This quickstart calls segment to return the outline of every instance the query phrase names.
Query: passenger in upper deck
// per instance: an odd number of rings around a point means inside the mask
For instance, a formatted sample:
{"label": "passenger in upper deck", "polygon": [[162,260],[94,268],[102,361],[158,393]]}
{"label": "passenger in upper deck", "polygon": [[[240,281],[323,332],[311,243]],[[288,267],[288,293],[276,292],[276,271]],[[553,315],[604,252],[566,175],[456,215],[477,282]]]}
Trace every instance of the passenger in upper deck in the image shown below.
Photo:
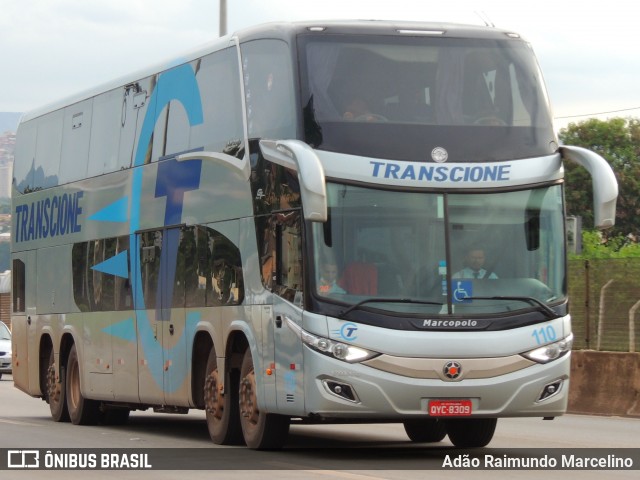
{"label": "passenger in upper deck", "polygon": [[373,122],[388,121],[386,117],[372,112],[367,101],[360,96],[354,96],[352,100],[346,105],[343,115],[343,119],[364,122]]}

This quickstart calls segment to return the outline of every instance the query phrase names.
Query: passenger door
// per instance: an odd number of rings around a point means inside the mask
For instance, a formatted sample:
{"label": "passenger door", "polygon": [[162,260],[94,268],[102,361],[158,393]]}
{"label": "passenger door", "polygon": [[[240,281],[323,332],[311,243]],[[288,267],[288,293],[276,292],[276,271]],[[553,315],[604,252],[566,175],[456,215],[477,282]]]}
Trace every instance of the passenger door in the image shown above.
{"label": "passenger door", "polygon": [[185,298],[184,281],[181,277],[178,261],[181,229],[177,228],[140,232],[140,248],[141,276],[144,308],[137,311],[138,329],[140,333],[139,344],[139,380],[141,401],[158,404],[175,405],[186,404],[187,395],[179,389],[185,382],[187,370],[184,302]]}
{"label": "passenger door", "polygon": [[160,318],[161,342],[162,348],[164,401],[166,405],[176,405],[187,406],[189,394],[185,381],[188,375],[187,362],[187,339],[185,317],[185,271],[184,256],[181,252],[181,240],[184,233],[181,227],[166,229],[163,236],[163,249],[161,269],[161,285]]}

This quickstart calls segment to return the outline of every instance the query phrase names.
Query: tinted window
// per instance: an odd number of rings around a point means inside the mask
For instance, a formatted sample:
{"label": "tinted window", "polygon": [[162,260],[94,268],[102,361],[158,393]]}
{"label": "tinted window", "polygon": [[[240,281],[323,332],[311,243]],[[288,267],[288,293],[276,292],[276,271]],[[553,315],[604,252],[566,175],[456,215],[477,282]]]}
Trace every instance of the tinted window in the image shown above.
{"label": "tinted window", "polygon": [[447,149],[449,161],[464,162],[505,160],[553,153],[557,147],[542,79],[535,59],[528,45],[520,40],[499,40],[397,36],[371,37],[336,35],[302,35],[300,53],[303,115],[306,141],[320,149],[373,157],[417,161],[432,161],[431,152],[436,147]]}
{"label": "tinted window", "polygon": [[202,226],[183,228],[178,267],[177,281],[182,281],[185,289],[186,307],[195,307],[225,305],[233,305],[242,303],[244,296],[244,286],[241,259],[239,249],[225,236],[213,229]]}
{"label": "tinted window", "polygon": [[258,217],[257,222],[257,227],[259,231],[261,274],[265,287],[290,301],[302,304],[303,294],[302,226],[299,211],[287,211],[268,216]]}
{"label": "tinted window", "polygon": [[295,138],[294,99],[293,78],[289,48],[286,43],[276,40],[260,40],[246,43],[242,45],[242,58],[249,134],[249,138]]}
{"label": "tinted window", "polygon": [[205,146],[205,150],[223,152],[232,155],[242,156],[241,143],[244,136],[243,130],[242,101],[240,90],[241,82],[237,51],[234,47],[207,56],[197,63],[196,70],[196,77],[200,90],[204,119],[202,124],[191,127],[190,142],[190,147],[195,148]]}
{"label": "tinted window", "polygon": [[127,310],[132,308],[132,295],[130,286],[128,261],[124,260],[126,267],[120,271],[106,268],[110,273],[104,272],[105,268],[102,263],[120,255],[125,255],[119,258],[128,258],[129,242],[128,236],[104,239],[78,243],[73,246],[72,255],[73,286],[74,298],[77,307],[82,311],[102,311]]}
{"label": "tinted window", "polygon": [[13,305],[13,312],[25,312],[25,265],[23,261],[15,259],[12,266],[12,283]]}

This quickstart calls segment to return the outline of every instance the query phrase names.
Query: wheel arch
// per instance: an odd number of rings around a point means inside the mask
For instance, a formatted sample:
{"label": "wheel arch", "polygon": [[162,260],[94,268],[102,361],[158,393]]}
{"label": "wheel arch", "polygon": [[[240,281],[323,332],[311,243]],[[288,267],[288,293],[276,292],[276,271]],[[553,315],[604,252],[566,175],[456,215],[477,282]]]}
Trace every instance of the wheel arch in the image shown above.
{"label": "wheel arch", "polygon": [[247,333],[241,329],[235,329],[230,332],[225,345],[225,369],[230,369],[240,371],[242,364],[244,354],[247,348],[250,348],[250,341]]}
{"label": "wheel arch", "polygon": [[72,334],[67,332],[62,335],[60,342],[59,353],[59,357],[58,368],[64,367],[66,368],[69,355],[71,349],[76,342]]}
{"label": "wheel arch", "polygon": [[50,355],[53,348],[53,342],[51,337],[48,333],[44,333],[40,338],[38,353],[38,383],[41,395],[43,398],[47,399],[48,392],[47,385],[47,379]]}
{"label": "wheel arch", "polygon": [[[45,332],[40,339],[39,354],[39,373],[40,377],[39,382],[42,393],[47,390],[42,390],[46,384],[46,373],[47,373],[49,357],[52,350],[55,351],[53,340],[49,334]],[[58,361],[56,365],[58,375],[61,375],[61,368],[66,366],[69,353],[75,341],[71,333],[67,332],[61,337],[58,352]]]}
{"label": "wheel arch", "polygon": [[193,342],[191,365],[192,376],[191,390],[192,401],[195,407],[200,409],[204,409],[204,390],[205,372],[208,356],[211,349],[215,347],[211,334],[207,331],[200,330],[196,333]]}

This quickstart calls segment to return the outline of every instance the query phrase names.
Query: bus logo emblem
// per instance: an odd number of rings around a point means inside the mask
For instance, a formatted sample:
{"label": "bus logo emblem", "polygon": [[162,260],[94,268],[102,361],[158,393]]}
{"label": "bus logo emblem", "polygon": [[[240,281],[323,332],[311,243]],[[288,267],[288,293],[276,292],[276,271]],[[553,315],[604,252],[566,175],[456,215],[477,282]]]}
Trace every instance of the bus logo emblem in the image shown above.
{"label": "bus logo emblem", "polygon": [[443,368],[443,372],[446,377],[453,380],[459,378],[462,372],[462,368],[461,364],[455,361],[448,361]]}
{"label": "bus logo emblem", "polygon": [[448,154],[447,150],[441,147],[437,147],[432,150],[431,155],[432,158],[435,162],[439,163],[443,163],[447,161],[448,159]]}

